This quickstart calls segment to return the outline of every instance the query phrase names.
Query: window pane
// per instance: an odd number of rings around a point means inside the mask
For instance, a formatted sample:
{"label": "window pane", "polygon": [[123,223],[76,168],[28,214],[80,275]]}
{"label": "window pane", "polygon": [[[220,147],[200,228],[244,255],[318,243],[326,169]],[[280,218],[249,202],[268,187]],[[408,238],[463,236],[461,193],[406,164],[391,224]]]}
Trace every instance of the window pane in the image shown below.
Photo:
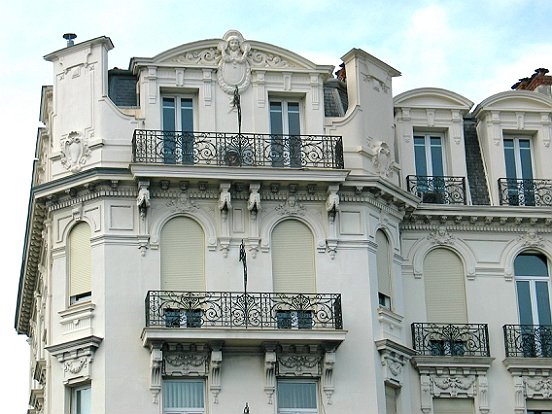
{"label": "window pane", "polygon": [[301,382],[283,381],[278,383],[278,408],[292,408],[313,409],[317,409],[316,398],[316,383],[312,382]]}
{"label": "window pane", "polygon": [[427,170],[427,166],[425,148],[425,141],[424,137],[419,136],[415,136],[414,139],[415,162],[416,166],[416,174],[420,176],[428,176]]}
{"label": "window pane", "polygon": [[171,380],[163,382],[163,402],[164,408],[204,408],[204,385],[203,381],[183,380]]}
{"label": "window pane", "polygon": [[299,107],[299,102],[288,102],[288,113],[289,131],[289,135],[300,135]]}
{"label": "window pane", "polygon": [[175,108],[175,103],[174,98],[163,98],[163,129],[169,131],[176,131]]}
{"label": "window pane", "polygon": [[536,282],[536,292],[539,321],[538,321],[540,325],[551,325],[552,323],[551,319],[550,304],[548,286],[548,282]]}
{"label": "window pane", "polygon": [[270,102],[270,116],[271,134],[283,134],[282,111],[282,102]]}
{"label": "window pane", "polygon": [[546,277],[548,276],[547,261],[546,257],[544,255],[536,254],[521,254],[516,257],[514,264],[514,270],[516,276],[541,276]]}
{"label": "window pane", "polygon": [[75,414],[91,414],[91,391],[90,387],[86,387],[88,388],[83,388],[75,390]]}
{"label": "window pane", "polygon": [[518,304],[520,319],[520,323],[523,324],[532,325],[533,321],[531,307],[531,303],[529,283],[528,281],[517,281],[516,284],[517,288]]}
{"label": "window pane", "polygon": [[443,158],[441,141],[441,137],[431,137],[431,148],[432,176],[444,176],[443,163]]}
{"label": "window pane", "polygon": [[193,102],[191,98],[181,98],[181,131],[185,132],[189,132],[193,131]]}
{"label": "window pane", "polygon": [[506,174],[506,178],[517,178],[515,160],[513,139],[504,139],[504,152],[505,162]]}
{"label": "window pane", "polygon": [[530,141],[526,139],[522,139],[524,140],[519,140],[520,154],[521,169],[521,173],[522,178],[527,179],[532,179],[532,165],[531,156]]}

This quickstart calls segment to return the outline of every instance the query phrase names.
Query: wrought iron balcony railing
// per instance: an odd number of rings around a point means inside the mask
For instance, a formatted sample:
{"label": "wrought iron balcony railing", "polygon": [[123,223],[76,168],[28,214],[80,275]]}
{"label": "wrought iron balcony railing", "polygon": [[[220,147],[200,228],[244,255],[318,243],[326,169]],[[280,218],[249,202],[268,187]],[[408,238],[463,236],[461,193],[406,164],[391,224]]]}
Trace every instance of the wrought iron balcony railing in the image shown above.
{"label": "wrought iron balcony railing", "polygon": [[512,357],[552,358],[552,325],[503,325],[506,357]]}
{"label": "wrought iron balcony railing", "polygon": [[314,135],[280,135],[268,134],[209,132],[187,132],[152,130],[135,130],[133,138],[133,162],[140,163],[222,166],[258,166],[268,167],[344,169],[342,137],[338,136]]}
{"label": "wrought iron balcony railing", "polygon": [[487,324],[454,324],[432,323],[415,323],[411,324],[413,347],[420,355],[437,356],[477,356],[486,357],[490,356]]}
{"label": "wrought iron balcony railing", "polygon": [[435,176],[429,176],[409,175],[407,178],[407,190],[421,198],[423,203],[440,204],[466,204],[466,196],[465,177]]}
{"label": "wrought iron balcony railing", "polygon": [[305,294],[283,293],[258,293],[214,292],[149,291],[145,300],[146,320],[146,327],[191,328],[209,328],[213,327],[234,328],[279,329],[342,329],[341,294]]}
{"label": "wrought iron balcony railing", "polygon": [[500,202],[501,205],[520,206],[552,206],[552,180],[546,179],[524,179],[500,178],[498,182]]}

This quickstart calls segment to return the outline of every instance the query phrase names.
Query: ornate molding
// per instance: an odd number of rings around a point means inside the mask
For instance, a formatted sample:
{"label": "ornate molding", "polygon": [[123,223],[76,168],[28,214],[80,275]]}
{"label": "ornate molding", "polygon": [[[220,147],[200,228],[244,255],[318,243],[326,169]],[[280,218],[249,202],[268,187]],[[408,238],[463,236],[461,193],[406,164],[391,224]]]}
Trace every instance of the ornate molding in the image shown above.
{"label": "ornate molding", "polygon": [[185,344],[165,344],[163,351],[163,367],[162,371],[163,375],[172,376],[207,376],[208,371],[209,351],[205,345]]}
{"label": "ornate molding", "polygon": [[89,150],[87,139],[83,137],[81,133],[75,131],[71,131],[66,138],[62,139],[61,146],[62,147],[61,154],[61,163],[68,171],[77,172],[85,165],[87,160],[90,156],[90,148]]}
{"label": "ornate molding", "polygon": [[59,362],[63,364],[63,384],[72,384],[90,380],[91,376],[91,367],[96,349],[99,347],[103,339],[95,336],[90,336],[80,339],[56,345],[50,346],[46,348]]}
{"label": "ornate molding", "polygon": [[314,377],[319,377],[321,374],[321,368],[322,354],[317,345],[289,345],[281,345],[281,349],[277,353],[277,372],[279,376],[288,376],[299,377],[303,376]]}
{"label": "ornate molding", "polygon": [[517,242],[526,247],[544,247],[545,240],[542,235],[538,234],[536,231],[530,230],[525,233],[521,235],[517,238]]}
{"label": "ornate molding", "polygon": [[218,44],[218,67],[217,76],[218,84],[225,93],[229,94],[233,94],[236,87],[240,93],[247,89],[251,81],[251,66],[249,60],[249,55],[251,48],[250,44],[245,41],[241,33],[235,30],[230,30],[224,34],[223,41]]}
{"label": "ornate molding", "polygon": [[279,215],[284,216],[304,216],[306,212],[305,206],[301,203],[297,201],[297,196],[290,194],[286,202],[282,203],[275,208],[275,210]]}
{"label": "ornate molding", "polygon": [[440,226],[436,231],[432,232],[426,237],[431,243],[441,245],[451,245],[455,244],[455,237],[450,233],[446,227]]}
{"label": "ornate molding", "polygon": [[171,212],[176,213],[180,213],[198,211],[199,207],[195,201],[191,200],[187,193],[183,192],[178,198],[175,198],[166,202],[166,206],[170,209]]}

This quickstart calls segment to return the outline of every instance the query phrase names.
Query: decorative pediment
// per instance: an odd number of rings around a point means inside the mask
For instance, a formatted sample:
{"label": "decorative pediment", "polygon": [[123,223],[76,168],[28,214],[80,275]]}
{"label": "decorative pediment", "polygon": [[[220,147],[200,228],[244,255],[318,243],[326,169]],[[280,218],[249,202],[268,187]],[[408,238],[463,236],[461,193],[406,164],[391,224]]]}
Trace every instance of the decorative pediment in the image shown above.
{"label": "decorative pediment", "polygon": [[503,92],[490,96],[479,104],[475,111],[476,116],[483,112],[494,111],[522,112],[526,111],[530,112],[539,111],[549,112],[552,105],[552,99],[551,99],[545,95],[535,92],[518,90],[519,91],[509,91]]}
{"label": "decorative pediment", "polygon": [[[230,30],[220,39],[210,39],[184,44],[161,53],[151,58],[132,58],[130,67],[135,70],[140,67],[155,65],[166,66],[181,66],[192,67],[196,66],[216,68],[222,59],[226,58],[234,63],[247,63],[253,68],[267,70],[301,70],[330,72],[331,66],[320,66],[293,52],[267,43],[244,39],[240,32],[236,30]],[[239,44],[230,44],[232,38],[237,39]]]}
{"label": "decorative pediment", "polygon": [[401,93],[394,98],[394,106],[402,108],[416,108],[451,109],[457,109],[467,111],[472,107],[474,103],[463,96],[449,90],[438,88],[418,88]]}

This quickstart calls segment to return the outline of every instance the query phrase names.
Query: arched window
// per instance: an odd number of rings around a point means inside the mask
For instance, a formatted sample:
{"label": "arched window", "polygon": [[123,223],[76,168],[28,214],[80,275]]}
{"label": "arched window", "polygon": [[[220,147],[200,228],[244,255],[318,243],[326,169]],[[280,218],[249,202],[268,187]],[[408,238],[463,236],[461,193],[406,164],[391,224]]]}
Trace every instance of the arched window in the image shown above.
{"label": "arched window", "polygon": [[69,296],[70,304],[90,300],[91,296],[91,281],[92,267],[91,246],[90,242],[91,234],[90,228],[88,224],[84,222],[78,222],[71,230],[68,237],[69,253]]}
{"label": "arched window", "polygon": [[530,252],[525,252],[518,255],[514,261],[514,268],[516,284],[519,316],[520,324],[525,325],[552,325],[551,317],[549,287],[549,274],[547,258],[542,254]]}
{"label": "arched window", "polygon": [[163,226],[160,239],[161,267],[161,290],[186,291],[205,291],[204,250],[205,252],[205,238],[203,228],[195,221],[186,217],[177,217],[170,220]]}
{"label": "arched window", "polygon": [[378,283],[378,297],[380,306],[390,309],[391,307],[391,293],[392,289],[391,274],[391,252],[389,240],[382,230],[377,230],[376,235],[377,251],[376,255]]}
{"label": "arched window", "polygon": [[314,238],[312,233],[306,225],[297,220],[290,219],[281,222],[274,227],[272,234],[272,266],[273,286],[274,292],[303,293],[312,293],[316,292],[315,279],[314,246]]}
{"label": "arched window", "polygon": [[424,261],[423,273],[425,289],[427,318],[427,322],[437,322],[457,324],[463,324],[467,323],[467,315],[464,276],[464,269],[460,258],[453,252],[447,249],[441,248],[437,248],[428,253]]}

